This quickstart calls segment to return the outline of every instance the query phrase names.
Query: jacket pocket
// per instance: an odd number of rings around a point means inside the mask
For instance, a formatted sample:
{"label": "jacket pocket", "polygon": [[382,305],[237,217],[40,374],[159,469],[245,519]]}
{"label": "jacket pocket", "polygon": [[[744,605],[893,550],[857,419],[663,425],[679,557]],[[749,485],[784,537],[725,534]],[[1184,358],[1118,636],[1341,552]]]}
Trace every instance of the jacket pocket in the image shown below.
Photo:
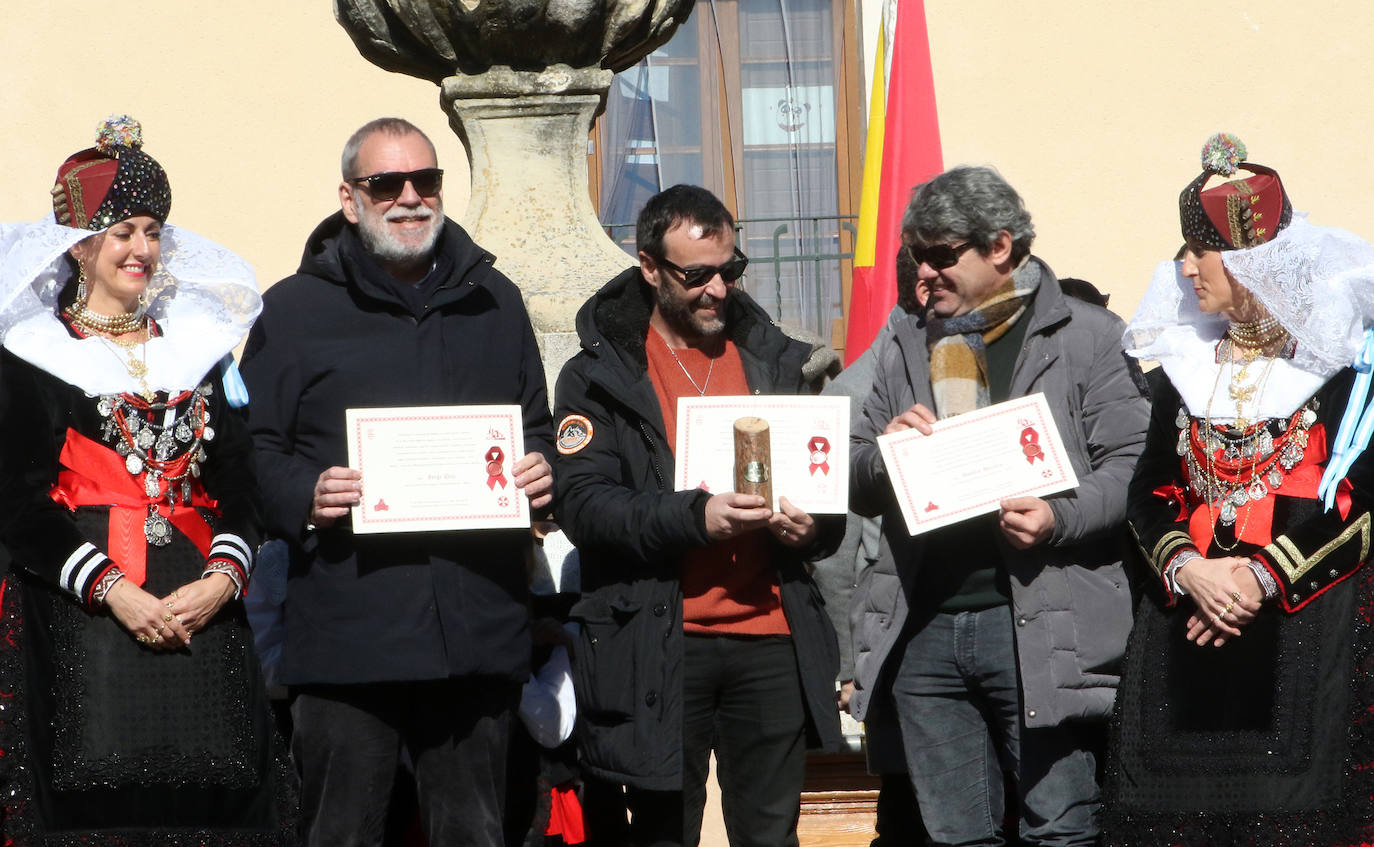
{"label": "jacket pocket", "polygon": [[621,597],[608,599],[594,596],[579,601],[571,611],[571,617],[581,623],[579,642],[573,659],[574,681],[580,714],[590,721],[598,723],[616,723],[630,719],[634,709],[636,668],[635,645],[631,625],[641,605]]}
{"label": "jacket pocket", "polygon": [[1130,587],[1121,563],[1113,563],[1096,568],[1069,566],[1064,568],[1072,604],[1075,633],[1074,642],[1079,670],[1085,674],[1117,674],[1133,622],[1133,613]]}

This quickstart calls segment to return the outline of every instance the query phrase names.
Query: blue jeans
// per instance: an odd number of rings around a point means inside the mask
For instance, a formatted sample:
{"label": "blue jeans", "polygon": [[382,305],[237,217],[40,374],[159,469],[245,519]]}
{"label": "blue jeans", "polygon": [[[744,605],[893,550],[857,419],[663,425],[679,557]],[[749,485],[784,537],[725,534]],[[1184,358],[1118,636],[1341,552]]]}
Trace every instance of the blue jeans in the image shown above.
{"label": "blue jeans", "polygon": [[1096,755],[1072,726],[1026,729],[1023,724],[1013,625],[1009,607],[1001,606],[977,612],[937,613],[910,634],[893,679],[893,694],[911,778],[924,822],[934,845],[1001,847],[1006,841],[1002,828],[1005,811],[1003,771],[1012,773],[1018,794],[1021,841],[1026,844],[1062,847],[1097,844],[1100,791],[1096,779]]}

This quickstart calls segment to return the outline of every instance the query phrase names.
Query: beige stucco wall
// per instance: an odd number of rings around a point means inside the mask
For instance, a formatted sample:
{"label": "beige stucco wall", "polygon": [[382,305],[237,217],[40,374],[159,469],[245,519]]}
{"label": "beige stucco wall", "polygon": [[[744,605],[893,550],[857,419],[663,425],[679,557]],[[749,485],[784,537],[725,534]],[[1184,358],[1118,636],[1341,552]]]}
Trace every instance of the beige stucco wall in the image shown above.
{"label": "beige stucco wall", "polygon": [[[1209,134],[1223,129],[1240,135],[1255,160],[1278,169],[1296,209],[1312,213],[1310,219],[1374,238],[1374,170],[1366,165],[1373,118],[1362,61],[1366,46],[1374,41],[1374,19],[1365,3],[1351,1],[1296,4],[1282,0],[1183,0],[1010,3],[1003,0],[925,0],[945,164],[994,164],[1023,195],[1039,232],[1035,249],[1060,275],[1085,277],[1113,295],[1112,308],[1130,316],[1158,260],[1170,258],[1181,242],[1177,221],[1177,192],[1199,172],[1198,151]],[[885,0],[863,0],[862,21],[872,27]]]}
{"label": "beige stucco wall", "polygon": [[339,155],[345,139],[360,124],[387,113],[413,120],[435,140],[446,175],[446,210],[460,218],[468,198],[468,168],[463,150],[440,109],[438,88],[429,82],[382,71],[362,59],[332,16],[330,0],[242,0],[234,3],[158,0],[120,7],[63,0],[32,4],[6,0],[6,13],[0,14],[0,103],[0,221],[30,220],[50,211],[49,192],[58,164],[69,154],[93,143],[95,124],[110,112],[128,112],[144,123],[146,150],[167,168],[174,193],[171,221],[214,239],[250,260],[263,287],[295,270],[306,236],[321,219],[338,208]]}

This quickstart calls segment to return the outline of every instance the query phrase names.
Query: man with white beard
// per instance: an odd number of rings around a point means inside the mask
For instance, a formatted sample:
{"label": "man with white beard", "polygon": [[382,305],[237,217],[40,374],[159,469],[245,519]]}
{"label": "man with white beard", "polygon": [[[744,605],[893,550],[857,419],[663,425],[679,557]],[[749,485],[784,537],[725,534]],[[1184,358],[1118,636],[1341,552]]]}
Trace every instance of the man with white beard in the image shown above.
{"label": "man with white beard", "polygon": [[281,678],[292,688],[293,756],[302,781],[302,810],[308,845],[380,845],[398,759],[404,748],[414,768],[423,827],[429,844],[501,845],[507,727],[530,667],[525,555],[531,541],[528,530],[360,535],[351,532],[350,508],[361,501],[365,479],[347,464],[345,409],[357,407],[475,404],[520,404],[527,454],[514,462],[512,483],[527,496],[537,517],[551,502],[552,425],[537,344],[518,289],[493,267],[494,257],[476,245],[462,228],[442,215],[442,175],[432,143],[418,128],[401,119],[383,118],[364,125],[349,140],[342,155],[341,209],[323,222],[309,238],[298,272],[266,291],[262,316],[248,339],[242,370],[252,398],[248,419],[254,436],[265,524],[291,549]]}

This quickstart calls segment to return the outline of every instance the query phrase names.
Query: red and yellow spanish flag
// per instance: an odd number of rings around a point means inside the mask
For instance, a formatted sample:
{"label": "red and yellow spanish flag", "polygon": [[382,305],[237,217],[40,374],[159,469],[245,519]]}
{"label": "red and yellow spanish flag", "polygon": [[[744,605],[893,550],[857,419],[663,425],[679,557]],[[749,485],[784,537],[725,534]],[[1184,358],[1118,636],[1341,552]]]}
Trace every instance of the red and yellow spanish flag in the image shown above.
{"label": "red and yellow spanish flag", "polygon": [[867,133],[859,224],[846,332],[845,361],[848,365],[868,348],[896,302],[895,255],[898,247],[901,219],[913,187],[939,173],[943,168],[931,63],[923,0],[902,0],[888,4],[874,59],[874,78]]}

